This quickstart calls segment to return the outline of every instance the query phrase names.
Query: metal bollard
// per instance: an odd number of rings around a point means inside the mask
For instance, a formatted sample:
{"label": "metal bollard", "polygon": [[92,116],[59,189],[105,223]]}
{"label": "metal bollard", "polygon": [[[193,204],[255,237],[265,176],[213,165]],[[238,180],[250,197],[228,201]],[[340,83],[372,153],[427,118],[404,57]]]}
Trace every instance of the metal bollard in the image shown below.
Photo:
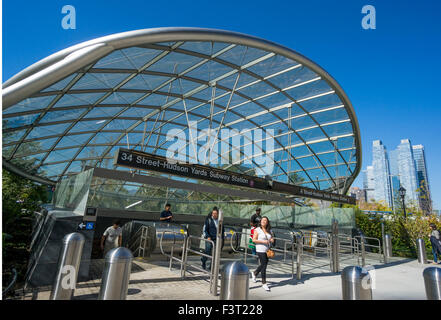
{"label": "metal bollard", "polygon": [[331,244],[331,262],[330,260],[331,266],[331,272],[336,273],[340,272],[339,271],[339,251],[340,245],[339,247],[338,228],[338,221],[335,219],[333,219],[332,222]]}
{"label": "metal bollard", "polygon": [[391,236],[389,234],[385,234],[384,239],[384,250],[387,258],[393,257],[392,256],[392,247]]}
{"label": "metal bollard", "polygon": [[247,266],[243,263],[239,261],[235,261],[227,264],[224,267],[221,274],[221,279],[220,300],[248,300],[249,286],[249,270]]}
{"label": "metal bollard", "polygon": [[424,240],[420,238],[419,237],[416,241],[417,246],[418,262],[421,264],[427,264],[427,260],[425,244]]}
{"label": "metal bollard", "polygon": [[70,300],[73,296],[77,280],[78,273],[80,265],[82,253],[85,241],[84,235],[75,232],[66,235],[63,239],[63,243],[58,261],[58,267],[50,297],[50,300]]}
{"label": "metal bollard", "polygon": [[428,300],[441,300],[441,268],[435,267],[428,267],[424,269],[423,274],[425,286],[426,295]]}
{"label": "metal bollard", "polygon": [[364,235],[362,235],[360,236],[361,248],[361,258],[362,260],[361,265],[364,267],[366,263],[366,256],[365,243],[365,239]]}
{"label": "metal bollard", "polygon": [[296,236],[297,248],[296,267],[296,278],[297,280],[301,280],[302,276],[302,270],[301,268],[303,260],[302,258],[303,252],[303,240],[302,236],[298,235]]}
{"label": "metal bollard", "polygon": [[129,249],[123,247],[119,247],[111,250],[106,254],[101,286],[98,299],[101,300],[125,300],[127,295],[133,255]]}
{"label": "metal bollard", "polygon": [[371,278],[368,272],[364,271],[361,267],[357,266],[349,266],[344,268],[341,274],[342,284],[342,294],[343,300],[372,300],[372,287]]}
{"label": "metal bollard", "polygon": [[[216,245],[215,243],[216,248],[213,248],[214,251],[212,255],[213,256],[212,261],[212,279],[213,279],[211,284],[210,291],[212,295],[216,296],[218,293],[218,280],[219,274],[220,262],[222,247],[222,234],[223,218],[223,214],[222,210],[219,210],[218,217],[217,236]],[[246,246],[245,249],[246,251]]]}

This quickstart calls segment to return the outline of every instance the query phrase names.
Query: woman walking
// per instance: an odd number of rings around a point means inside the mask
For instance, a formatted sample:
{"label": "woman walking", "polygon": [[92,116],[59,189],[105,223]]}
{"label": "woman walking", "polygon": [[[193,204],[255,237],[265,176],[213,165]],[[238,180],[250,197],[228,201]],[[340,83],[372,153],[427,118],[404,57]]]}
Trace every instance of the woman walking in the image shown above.
{"label": "woman walking", "polygon": [[271,233],[271,226],[268,217],[265,216],[261,219],[259,227],[254,230],[253,241],[256,245],[256,252],[258,256],[259,261],[259,265],[257,269],[251,273],[253,282],[257,282],[256,276],[261,272],[262,282],[262,287],[267,291],[271,291],[266,282],[266,271],[268,260],[267,251],[269,250],[271,243],[275,243]]}

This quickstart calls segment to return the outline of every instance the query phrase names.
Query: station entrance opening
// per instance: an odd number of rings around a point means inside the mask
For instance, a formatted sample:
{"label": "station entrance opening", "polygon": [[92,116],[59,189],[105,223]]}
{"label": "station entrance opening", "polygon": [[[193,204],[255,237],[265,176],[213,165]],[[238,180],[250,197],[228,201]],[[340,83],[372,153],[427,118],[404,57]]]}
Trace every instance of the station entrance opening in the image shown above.
{"label": "station entrance opening", "polygon": [[[230,258],[246,260],[250,252],[250,218],[258,206],[262,211],[262,216],[266,216],[270,219],[276,238],[275,250],[280,250],[280,256],[287,260],[287,255],[294,254],[294,249],[290,244],[300,233],[304,250],[310,250],[316,255],[329,256],[329,236],[334,218],[339,222],[340,233],[352,236],[355,226],[355,217],[353,208],[327,208],[307,205],[308,200],[272,190],[260,190],[225,184],[196,180],[184,181],[178,176],[165,175],[160,173],[145,175],[134,169],[113,170],[101,168],[91,168],[62,180],[55,188],[53,208],[40,214],[35,225],[31,248],[32,253],[27,276],[27,281],[30,286],[51,285],[51,277],[56,267],[61,240],[66,233],[77,232],[83,233],[86,239],[78,280],[88,280],[91,259],[101,259],[100,241],[104,231],[116,219],[121,221],[123,232],[123,246],[128,247],[137,257],[148,258],[164,254],[170,261],[170,267],[174,259],[173,252],[181,257],[176,259],[181,263],[186,250],[194,255],[198,252],[203,253],[206,242],[202,234],[203,225],[207,216],[215,206],[222,210],[225,229],[225,240],[222,253]],[[160,214],[167,202],[172,205],[173,223],[164,223],[159,220]]]}
{"label": "station entrance opening", "polygon": [[[197,254],[206,241],[201,238],[203,221],[214,205],[222,210],[229,243],[223,247],[248,259],[249,221],[257,206],[268,216],[278,239],[276,246],[284,256],[294,252],[293,239],[300,234],[305,251],[324,246],[329,255],[329,235],[333,219],[338,219],[340,233],[349,235],[349,250],[357,250],[352,232],[355,226],[354,211],[349,208],[325,208],[321,201],[354,204],[355,200],[345,195],[361,170],[361,138],[356,114],[349,98],[335,79],[320,66],[294,50],[260,38],[223,30],[192,28],[154,28],[120,33],[84,42],[55,53],[20,72],[3,84],[3,168],[31,180],[55,187],[52,209],[36,213],[27,278],[28,285],[51,285],[63,236],[74,231],[84,234],[85,240],[79,272],[79,281],[88,279],[91,259],[100,258],[99,241],[103,232],[116,217],[124,224],[123,244],[140,257],[159,252],[175,261],[171,252],[177,242],[181,241],[182,254]],[[172,205],[173,223],[168,225],[159,222],[159,215],[167,202]],[[178,159],[174,164],[168,161],[170,154]],[[180,257],[182,273],[186,266]]]}

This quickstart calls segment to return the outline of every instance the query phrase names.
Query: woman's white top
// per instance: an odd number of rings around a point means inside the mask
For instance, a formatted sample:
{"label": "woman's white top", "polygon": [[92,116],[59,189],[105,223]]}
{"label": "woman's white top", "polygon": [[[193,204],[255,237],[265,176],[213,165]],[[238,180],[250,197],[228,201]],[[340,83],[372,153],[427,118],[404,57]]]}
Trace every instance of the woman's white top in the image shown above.
{"label": "woman's white top", "polygon": [[[257,227],[254,232],[257,232],[258,235],[257,240],[271,240],[271,234],[265,234],[261,227]],[[264,244],[258,243],[256,245],[256,252],[265,253],[269,248],[269,246]]]}

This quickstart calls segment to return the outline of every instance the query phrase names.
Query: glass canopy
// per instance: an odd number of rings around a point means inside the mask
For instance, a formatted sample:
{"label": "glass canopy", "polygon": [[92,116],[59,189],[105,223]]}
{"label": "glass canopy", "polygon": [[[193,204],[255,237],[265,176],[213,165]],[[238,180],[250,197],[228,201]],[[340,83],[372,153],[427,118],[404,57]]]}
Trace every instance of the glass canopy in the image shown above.
{"label": "glass canopy", "polygon": [[[193,146],[203,147],[207,142],[203,129],[211,129],[217,139],[211,149],[211,159],[230,157],[219,148],[222,141],[221,129],[232,129],[245,133],[261,129],[264,134],[253,143],[247,134],[238,144],[227,141],[233,150],[240,152],[243,162],[239,164],[209,164],[228,170],[254,175],[270,175],[273,180],[323,190],[347,190],[360,169],[361,157],[359,129],[354,110],[342,89],[323,69],[294,51],[261,39],[229,32],[203,29],[163,28],[136,31],[97,39],[91,42],[112,44],[115,49],[98,58],[86,56],[83,66],[74,72],[65,72],[62,76],[46,77],[44,87],[24,97],[16,98],[17,102],[3,107],[3,162],[23,169],[27,174],[58,182],[69,175],[83,171],[87,166],[114,169],[113,158],[117,149],[122,147],[165,156],[168,148],[173,142],[166,139],[170,129],[182,129],[188,139],[180,152],[194,158]],[[44,72],[57,62],[49,59],[49,66],[38,64],[30,67],[27,75],[19,74],[5,83],[5,89],[9,90],[32,85],[32,77],[39,72]],[[263,172],[256,157],[265,152],[275,163],[272,172]],[[67,49],[62,59],[81,50],[82,44]],[[274,150],[266,150],[267,139],[274,139]],[[190,131],[196,124],[198,134],[195,138]],[[255,153],[249,154],[246,148],[252,143]]]}

